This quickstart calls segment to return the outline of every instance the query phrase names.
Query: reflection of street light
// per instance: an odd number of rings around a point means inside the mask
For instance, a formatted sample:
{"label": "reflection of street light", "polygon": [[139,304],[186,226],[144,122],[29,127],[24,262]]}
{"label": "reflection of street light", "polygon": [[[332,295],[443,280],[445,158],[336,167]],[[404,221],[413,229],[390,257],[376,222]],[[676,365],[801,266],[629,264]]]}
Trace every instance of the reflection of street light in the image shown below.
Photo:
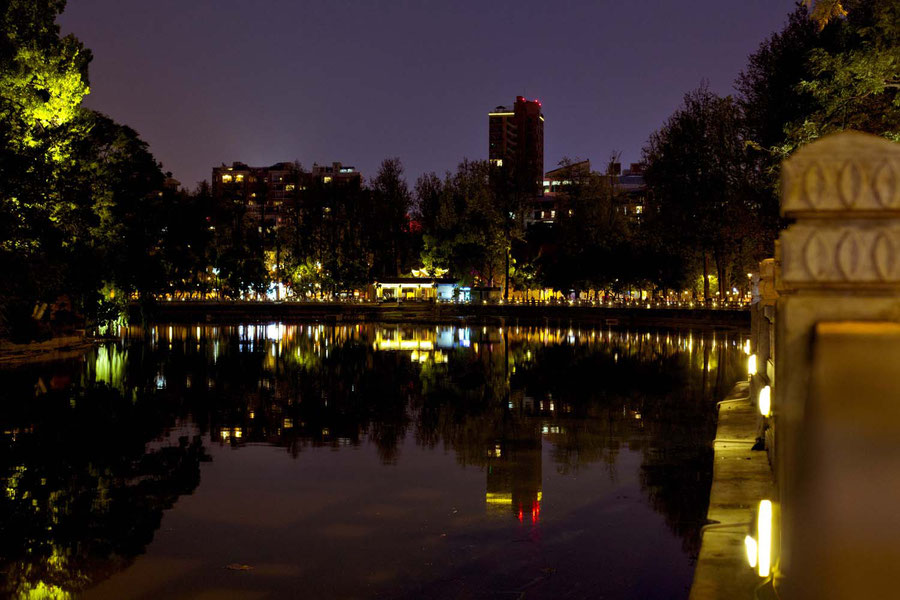
{"label": "reflection of street light", "polygon": [[219,269],[215,267],[213,267],[212,271],[215,277],[215,290],[218,297],[219,289]]}

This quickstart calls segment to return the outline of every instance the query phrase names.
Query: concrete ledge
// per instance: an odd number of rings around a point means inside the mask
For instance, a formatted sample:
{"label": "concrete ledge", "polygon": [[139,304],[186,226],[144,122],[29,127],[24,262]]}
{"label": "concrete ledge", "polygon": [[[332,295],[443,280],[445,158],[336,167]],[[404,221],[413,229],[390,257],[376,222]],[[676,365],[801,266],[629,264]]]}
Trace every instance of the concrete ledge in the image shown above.
{"label": "concrete ledge", "polygon": [[701,548],[690,593],[690,600],[731,600],[752,599],[756,588],[762,581],[749,566],[746,557],[744,538],[750,531],[759,500],[773,497],[774,487],[772,472],[765,452],[751,450],[757,438],[758,418],[756,408],[750,403],[748,383],[740,382],[719,406],[719,417],[714,448],[714,469],[707,520],[711,523],[702,534]]}

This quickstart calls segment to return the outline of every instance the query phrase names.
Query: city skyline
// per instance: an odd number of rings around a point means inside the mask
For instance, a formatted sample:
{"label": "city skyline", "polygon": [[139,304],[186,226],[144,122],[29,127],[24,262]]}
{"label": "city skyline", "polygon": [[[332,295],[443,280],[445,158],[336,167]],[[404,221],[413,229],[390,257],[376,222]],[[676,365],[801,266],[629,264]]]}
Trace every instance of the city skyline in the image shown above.
{"label": "city skyline", "polygon": [[[621,152],[622,163],[636,162],[649,135],[663,124],[684,94],[706,80],[714,92],[728,94],[748,55],[772,32],[781,28],[794,2],[775,0],[737,6],[705,0],[688,12],[675,3],[637,2],[616,11],[610,3],[548,7],[529,1],[480,7],[472,3],[432,6],[313,3],[302,6],[276,1],[250,14],[235,2],[181,4],[170,0],[139,6],[125,6],[106,0],[71,2],[59,20],[63,34],[74,33],[92,50],[91,89],[85,104],[137,129],[162,165],[188,188],[209,177],[209,165],[239,161],[260,165],[298,160],[307,168],[337,160],[355,165],[365,177],[373,177],[382,158],[399,156],[411,184],[421,173],[451,171],[462,158],[486,159],[487,111],[520,95],[541,99],[547,115],[545,171],[566,157],[604,164],[612,151]],[[645,40],[637,46],[633,41],[637,31]]]}

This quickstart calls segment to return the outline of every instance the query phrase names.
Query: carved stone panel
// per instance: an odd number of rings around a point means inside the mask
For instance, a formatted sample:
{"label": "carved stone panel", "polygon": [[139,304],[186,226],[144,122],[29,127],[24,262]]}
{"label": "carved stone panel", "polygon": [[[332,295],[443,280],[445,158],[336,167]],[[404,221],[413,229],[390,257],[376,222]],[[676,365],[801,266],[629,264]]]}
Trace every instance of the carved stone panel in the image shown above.
{"label": "carved stone panel", "polygon": [[784,163],[782,178],[782,213],[787,216],[835,213],[900,212],[900,144],[879,137],[852,131],[829,135],[801,149]]}
{"label": "carved stone panel", "polygon": [[900,251],[900,225],[886,223],[882,226],[866,226],[854,223],[811,222],[807,220],[790,227],[781,234],[782,281],[787,285],[805,284],[856,283],[861,284],[900,285],[900,261],[897,256]]}

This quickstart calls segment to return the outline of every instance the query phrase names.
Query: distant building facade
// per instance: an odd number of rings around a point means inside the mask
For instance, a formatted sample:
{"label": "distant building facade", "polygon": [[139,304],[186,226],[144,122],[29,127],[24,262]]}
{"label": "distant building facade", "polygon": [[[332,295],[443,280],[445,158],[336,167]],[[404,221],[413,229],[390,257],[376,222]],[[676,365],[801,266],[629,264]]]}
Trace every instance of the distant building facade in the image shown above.
{"label": "distant building facade", "polygon": [[643,219],[644,211],[647,205],[647,197],[648,193],[644,175],[645,163],[631,163],[630,167],[617,177],[616,188],[618,206],[628,220],[639,222]]}
{"label": "distant building facade", "polygon": [[551,226],[556,223],[559,211],[565,210],[566,200],[566,189],[577,178],[593,175],[605,178],[611,187],[616,208],[629,222],[641,222],[647,199],[647,189],[643,174],[645,169],[643,163],[632,163],[629,168],[623,171],[620,163],[614,162],[608,164],[605,173],[592,173],[590,160],[583,160],[554,169],[544,174],[542,185],[543,193],[540,197],[534,198],[526,215],[526,225],[538,223]]}
{"label": "distant building facade", "polygon": [[279,224],[282,213],[290,206],[302,201],[302,192],[314,183],[339,185],[344,183],[361,181],[361,175],[353,166],[346,166],[339,162],[332,163],[329,167],[314,164],[311,171],[304,171],[298,163],[280,162],[268,167],[253,167],[241,162],[233,162],[230,167],[224,164],[212,169],[211,193],[216,202],[234,202],[244,204],[249,214],[257,218],[268,227]]}
{"label": "distant building facade", "polygon": [[496,166],[513,167],[517,180],[522,184],[532,188],[535,194],[540,194],[540,184],[543,176],[544,122],[541,103],[537,100],[528,100],[522,96],[517,96],[513,107],[498,106],[489,113],[489,161]]}

